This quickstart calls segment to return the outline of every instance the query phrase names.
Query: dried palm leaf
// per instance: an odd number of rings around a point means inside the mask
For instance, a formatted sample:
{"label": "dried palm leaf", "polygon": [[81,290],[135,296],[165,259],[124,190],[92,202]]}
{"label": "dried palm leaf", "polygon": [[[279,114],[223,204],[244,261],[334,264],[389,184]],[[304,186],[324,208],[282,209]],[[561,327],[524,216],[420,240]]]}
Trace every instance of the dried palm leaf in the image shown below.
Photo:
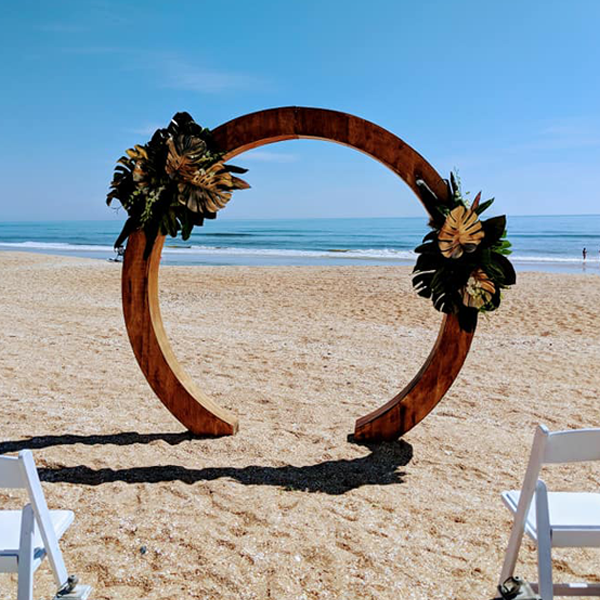
{"label": "dried palm leaf", "polygon": [[491,301],[496,291],[495,285],[484,271],[479,268],[472,272],[468,280],[466,285],[463,289],[462,299],[464,306],[480,309]]}
{"label": "dried palm leaf", "polygon": [[206,169],[199,169],[192,178],[178,185],[178,199],[180,203],[186,205],[191,212],[198,213],[216,212],[224,207],[230,199],[232,191],[238,189],[248,189],[249,185],[241,179],[232,175],[221,161]]}
{"label": "dried palm leaf", "polygon": [[473,252],[484,237],[484,233],[481,223],[473,209],[469,209],[462,205],[453,209],[448,215],[442,227],[438,236],[438,245],[444,257],[449,258],[458,258],[462,256],[464,252]]}
{"label": "dried palm leaf", "polygon": [[141,145],[135,145],[134,148],[127,149],[126,152],[129,157],[137,161],[144,159],[144,160],[148,160],[147,150]]}
{"label": "dried palm leaf", "polygon": [[165,168],[166,173],[172,178],[176,177],[184,181],[191,181],[201,167],[207,147],[206,143],[198,137],[181,134],[174,137],[169,137],[166,141],[168,151]]}
{"label": "dried palm leaf", "polygon": [[147,171],[145,167],[148,160],[148,155],[146,150],[143,146],[135,145],[134,148],[127,149],[126,152],[129,158],[125,157],[121,157],[117,162],[128,167],[130,169],[132,176],[134,182],[139,183],[143,186],[145,184],[144,180],[147,179]]}

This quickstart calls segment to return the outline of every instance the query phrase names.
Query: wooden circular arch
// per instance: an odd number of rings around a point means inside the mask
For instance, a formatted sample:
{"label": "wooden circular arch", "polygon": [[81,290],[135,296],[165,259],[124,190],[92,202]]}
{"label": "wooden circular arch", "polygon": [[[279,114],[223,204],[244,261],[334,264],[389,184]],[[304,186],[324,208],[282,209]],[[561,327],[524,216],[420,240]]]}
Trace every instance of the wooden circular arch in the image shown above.
{"label": "wooden circular arch", "polygon": [[[136,358],[150,386],[170,412],[193,434],[214,436],[234,434],[238,428],[238,419],[206,396],[179,364],[169,343],[161,318],[158,295],[158,273],[164,237],[159,235],[149,257],[144,258],[145,236],[141,231],[129,237],[124,261],[122,280],[122,299],[127,331]],[[401,139],[375,124],[349,114],[323,109],[300,107],[284,107],[261,111],[240,117],[221,125],[212,132],[216,143],[229,159],[245,151],[274,142],[295,139],[318,139],[342,144],[360,151],[379,161],[395,173],[420,197],[416,180],[422,179],[443,202],[447,200],[447,189],[444,181],[428,162]],[[450,387],[458,374],[468,353],[473,335],[462,330],[455,315],[448,315],[443,318],[436,342],[426,361],[412,381],[386,404],[356,421],[354,437],[358,440],[393,440],[407,432],[431,412]]]}

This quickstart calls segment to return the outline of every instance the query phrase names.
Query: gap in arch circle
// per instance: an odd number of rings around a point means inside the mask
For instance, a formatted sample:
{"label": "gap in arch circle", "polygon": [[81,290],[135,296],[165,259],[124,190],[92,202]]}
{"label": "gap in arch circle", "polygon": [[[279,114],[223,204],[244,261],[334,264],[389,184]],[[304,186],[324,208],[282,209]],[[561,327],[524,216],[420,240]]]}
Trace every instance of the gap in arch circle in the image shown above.
{"label": "gap in arch circle", "polygon": [[[195,228],[189,241],[166,237],[162,258],[159,291],[161,313],[170,343],[182,367],[207,395],[239,417],[243,429],[256,429],[260,421],[272,435],[274,421],[302,429],[303,423],[315,421],[350,432],[357,415],[372,411],[405,387],[428,356],[439,332],[440,316],[411,290],[410,281],[413,259],[398,262],[376,261],[352,262],[336,257],[331,260],[251,255],[244,257],[248,263],[268,263],[261,273],[251,267],[245,279],[236,265],[226,273],[219,267],[235,264],[241,257],[229,254],[193,255],[202,268],[164,268],[185,262],[183,253],[172,246],[251,245],[253,230],[267,234],[282,227],[282,215],[312,221],[322,202],[327,204],[326,218],[358,218],[376,210],[377,221],[356,220],[358,230],[373,238],[372,229],[389,234],[389,218],[411,219],[403,241],[412,250],[428,231],[425,210],[410,188],[385,166],[356,150],[328,141],[303,139],[275,142],[240,154],[227,162],[249,169],[243,176],[253,188],[234,193],[229,204],[218,213],[217,219]],[[308,274],[317,263],[328,269],[331,262],[349,274],[341,281],[350,288],[339,305],[338,282],[325,274],[317,279]],[[370,192],[362,212],[343,212],[345,201],[354,203]],[[277,303],[272,300],[273,289],[285,291]],[[239,301],[246,302],[249,312],[239,312]],[[312,312],[319,315],[317,321],[306,317]],[[287,204],[270,218],[281,202]],[[351,273],[364,272],[362,280]]]}

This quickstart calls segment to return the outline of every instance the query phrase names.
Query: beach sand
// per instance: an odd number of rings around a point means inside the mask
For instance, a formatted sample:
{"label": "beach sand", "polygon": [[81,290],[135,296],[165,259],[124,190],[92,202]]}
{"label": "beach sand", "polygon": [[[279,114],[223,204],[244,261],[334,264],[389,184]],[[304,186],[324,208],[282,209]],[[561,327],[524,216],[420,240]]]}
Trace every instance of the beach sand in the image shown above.
{"label": "beach sand", "polygon": [[[347,440],[356,419],[388,400],[416,374],[433,345],[442,317],[410,289],[410,269],[399,267],[162,267],[160,304],[174,350],[192,377],[210,396],[241,418],[237,436],[193,440],[154,396],[135,361],[126,334],[120,304],[120,265],[93,260],[0,252],[0,330],[3,336],[0,363],[0,453],[32,448],[50,508],[73,508],[77,519],[61,541],[68,570],[94,586],[94,599],[216,598],[221,599],[492,599],[510,529],[509,514],[500,501],[500,491],[520,487],[536,424],[544,423],[552,429],[600,427],[599,275],[522,273],[497,313],[481,319],[468,359],[450,392],[423,422],[397,442],[361,446]],[[555,579],[600,578],[599,551],[556,550]],[[599,488],[599,467],[551,468],[543,476],[550,486]],[[50,598],[55,590],[47,563],[36,573],[35,597]],[[535,553],[527,542],[516,573],[535,580]],[[15,576],[0,575],[0,599],[16,596]],[[21,506],[16,493],[1,492],[2,507]]]}

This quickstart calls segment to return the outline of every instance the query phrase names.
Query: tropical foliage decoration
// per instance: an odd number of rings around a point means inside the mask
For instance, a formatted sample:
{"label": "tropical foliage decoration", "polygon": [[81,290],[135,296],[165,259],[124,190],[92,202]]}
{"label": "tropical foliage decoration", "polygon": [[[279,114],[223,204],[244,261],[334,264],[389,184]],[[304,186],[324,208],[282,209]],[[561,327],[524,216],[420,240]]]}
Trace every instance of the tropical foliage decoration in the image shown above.
{"label": "tropical foliage decoration", "polygon": [[506,216],[499,216],[480,221],[480,215],[494,202],[493,198],[481,203],[481,191],[471,203],[463,196],[458,176],[452,173],[447,185],[447,202],[440,200],[422,179],[417,180],[422,199],[431,217],[430,224],[431,230],[415,250],[418,255],[412,278],[413,285],[420,296],[431,299],[435,308],[444,313],[457,315],[461,328],[473,332],[478,312],[494,311],[500,304],[502,290],[516,283],[516,275],[513,267],[507,257],[511,252],[511,244],[506,238]]}
{"label": "tropical foliage decoration", "polygon": [[121,246],[133,231],[144,230],[147,239],[146,256],[151,251],[154,241],[159,233],[176,237],[180,230],[184,240],[188,239],[195,225],[202,226],[205,219],[215,219],[217,212],[227,204],[234,190],[250,188],[247,183],[233,174],[244,174],[247,170],[223,163],[223,153],[216,149],[209,130],[198,125],[188,113],[180,112],[174,116],[167,128],[158,129],[147,144],[132,147],[117,162],[107,199],[108,206],[116,199],[129,214],[122,231],[115,243],[115,247]]}

